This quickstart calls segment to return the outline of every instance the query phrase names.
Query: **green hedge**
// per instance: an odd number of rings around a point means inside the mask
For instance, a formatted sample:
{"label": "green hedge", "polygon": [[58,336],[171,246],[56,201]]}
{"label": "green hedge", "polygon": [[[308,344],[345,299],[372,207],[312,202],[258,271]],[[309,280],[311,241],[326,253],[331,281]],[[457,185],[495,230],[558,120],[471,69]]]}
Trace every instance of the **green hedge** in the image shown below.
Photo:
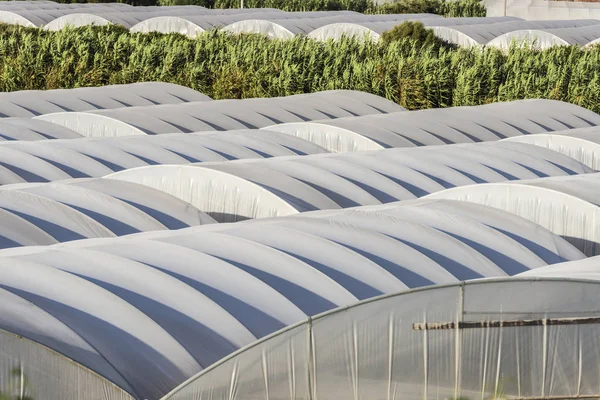
{"label": "green hedge", "polygon": [[484,51],[425,46],[410,40],[393,41],[388,44],[346,40],[322,43],[299,37],[285,42],[252,35],[229,35],[218,32],[209,32],[194,40],[175,34],[132,34],[123,28],[111,27],[90,27],[53,32],[10,26],[0,26],[0,90],[67,88],[152,80],[172,82],[191,87],[215,98],[233,98],[278,96],[332,89],[356,89],[383,96],[411,109],[479,104],[526,98],[548,98],[568,101],[600,112],[600,48],[585,50],[574,47],[558,47],[541,52],[525,49],[514,49],[507,55],[491,49]]}

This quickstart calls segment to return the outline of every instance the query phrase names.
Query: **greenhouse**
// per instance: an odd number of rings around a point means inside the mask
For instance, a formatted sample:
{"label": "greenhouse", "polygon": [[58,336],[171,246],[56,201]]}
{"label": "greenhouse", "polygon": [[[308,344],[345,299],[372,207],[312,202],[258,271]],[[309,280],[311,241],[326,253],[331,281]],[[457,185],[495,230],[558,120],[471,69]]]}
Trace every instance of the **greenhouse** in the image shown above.
{"label": "greenhouse", "polygon": [[566,155],[582,163],[595,170],[600,170],[600,129],[595,126],[590,128],[584,128],[553,132],[550,134],[539,134],[516,137],[505,140],[510,141],[532,144],[539,146],[548,148]]}
{"label": "greenhouse", "polygon": [[581,107],[564,102],[537,99],[500,103],[494,103],[482,106],[455,107],[368,116],[340,118],[334,120],[288,123],[274,125],[264,128],[290,134],[313,142],[331,151],[339,152],[350,151],[372,150],[393,147],[408,147],[489,141],[495,141],[509,137],[587,127],[600,125],[600,116]]}
{"label": "greenhouse", "polygon": [[221,130],[252,129],[285,122],[293,122],[395,112],[404,110],[404,108],[379,96],[357,91],[333,90],[321,92],[274,98],[258,98],[239,100],[228,100],[192,102],[186,104],[150,106],[146,107],[130,107],[126,109],[96,111],[83,113],[73,112],[56,113],[35,118],[64,126],[86,137],[126,136],[131,135],[149,135],[167,133],[183,133]]}
{"label": "greenhouse", "polygon": [[573,278],[529,278],[523,277],[469,281],[461,284],[439,286],[382,297],[328,312],[287,328],[224,359],[183,384],[164,398],[169,400],[209,398],[215,400],[325,398],[329,400],[363,398],[374,400],[396,398],[415,400],[427,398],[451,399],[498,398],[597,398],[600,355],[597,339],[600,334],[600,325],[594,322],[599,312],[597,298],[600,282]]}
{"label": "greenhouse", "polygon": [[[185,380],[237,350],[276,331],[320,313],[376,296],[436,283],[448,284],[471,278],[508,276],[552,263],[578,260],[584,256],[563,240],[536,225],[496,209],[449,201],[415,201],[370,208],[294,217],[133,235],[116,239],[94,239],[47,247],[26,247],[0,251],[1,316],[0,329],[19,340],[31,359],[47,357],[49,348],[62,363],[72,359],[75,368],[87,368],[94,384],[79,380],[65,381],[57,378],[64,373],[52,367],[29,377],[33,387],[57,397],[44,396],[49,400],[70,398],[65,393],[79,392],[81,400],[107,397],[101,388],[116,390],[108,382],[125,391],[118,396],[157,399]],[[1,366],[11,362],[4,352],[0,355]],[[56,286],[73,289],[57,291]],[[26,279],[34,273],[39,279]]]}
{"label": "greenhouse", "polygon": [[173,229],[216,222],[189,204],[166,194],[141,185],[120,181],[85,179],[54,183],[34,183],[0,186],[0,216],[2,220],[0,238],[0,248],[23,246],[45,245],[86,238],[111,237],[146,231]]}
{"label": "greenhouse", "polygon": [[182,86],[168,83],[152,82],[142,82],[140,83],[71,89],[40,90],[9,92],[0,92],[0,117],[31,117],[60,112],[86,111],[104,109],[113,109],[127,107],[160,105],[165,104],[178,104],[192,102],[210,101],[211,98],[192,89]]}
{"label": "greenhouse", "polygon": [[142,184],[178,197],[210,215],[220,222],[290,215],[301,212],[380,204],[416,198],[453,187],[480,183],[586,173],[594,171],[567,157],[541,147],[504,143],[479,144],[429,147],[418,149],[393,149],[369,152],[315,155],[215,163],[192,164],[187,166],[159,165],[123,170],[107,177]]}
{"label": "greenhouse", "polygon": [[600,217],[599,199],[600,187],[600,173],[546,178],[513,182],[497,183],[460,187],[446,190],[432,194],[426,197],[437,199],[451,199],[482,204],[505,210],[534,222],[565,238],[588,256],[600,255],[600,231],[596,222]]}

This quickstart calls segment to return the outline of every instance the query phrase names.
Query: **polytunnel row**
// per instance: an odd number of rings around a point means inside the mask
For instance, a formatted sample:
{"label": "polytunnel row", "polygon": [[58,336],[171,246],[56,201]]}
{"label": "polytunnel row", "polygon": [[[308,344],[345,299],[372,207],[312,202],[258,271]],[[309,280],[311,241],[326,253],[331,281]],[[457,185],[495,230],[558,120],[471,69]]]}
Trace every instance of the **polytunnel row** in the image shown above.
{"label": "polytunnel row", "polygon": [[[219,165],[240,169],[249,168],[245,177],[252,179],[251,169],[278,165],[279,160],[290,165],[311,165],[315,168],[322,164],[341,166],[331,171],[355,183],[361,181],[360,175],[370,170],[397,183],[400,192],[388,185],[375,190],[389,197],[408,192],[418,197],[435,189],[451,187],[462,184],[529,178],[588,172],[592,170],[567,156],[529,144],[504,142],[496,143],[424,147],[413,153],[405,149],[391,149],[354,153],[332,153],[328,156],[319,157],[315,155],[328,153],[324,148],[291,135],[265,130],[242,130],[234,131],[84,139],[69,139],[45,141],[8,141],[0,143],[0,185],[28,182],[48,182],[74,178],[102,177],[115,172],[146,166],[168,165],[167,169],[175,165],[201,166],[204,162],[206,168],[220,169]],[[271,161],[215,164],[213,163],[233,160],[268,159],[278,157]],[[345,170],[355,163],[354,178]],[[275,184],[266,184],[275,190],[284,190]],[[193,169],[200,175],[209,171]],[[312,181],[308,175],[301,180]],[[324,177],[321,172],[312,175]],[[441,173],[445,168],[452,172]],[[473,162],[481,166],[475,168]]]}
{"label": "polytunnel row", "polygon": [[8,124],[17,121],[24,126],[34,126],[39,122],[52,123],[82,136],[93,137],[147,135],[250,129],[264,129],[298,137],[333,152],[363,151],[399,147],[411,147],[501,140],[509,137],[579,128],[588,128],[600,125],[600,116],[584,108],[563,102],[548,100],[525,100],[477,106],[425,110],[408,112],[384,98],[353,91],[329,91],[314,94],[265,99],[223,100],[173,105],[163,105],[77,112],[66,112],[43,115],[30,119],[7,119]]}
{"label": "polytunnel row", "polygon": [[[404,111],[402,107],[381,97],[359,91],[336,90],[274,98],[211,101],[208,97],[190,89],[176,85],[149,82],[130,85],[117,85],[98,88],[86,88],[62,90],[14,92],[0,94],[0,140],[21,140],[68,139],[85,136],[101,137],[201,131],[207,131],[255,128],[277,123],[305,121]],[[94,114],[101,111],[115,111],[111,114]],[[190,107],[178,111],[178,107],[185,104]],[[156,113],[156,119],[145,113]],[[193,131],[184,127],[193,126]],[[76,122],[81,117],[81,123]]]}
{"label": "polytunnel row", "polygon": [[[594,171],[566,156],[538,146],[507,142],[431,147],[414,150],[402,149],[340,154],[319,154],[261,159],[264,155],[226,140],[219,140],[219,135],[236,138],[235,134],[225,132],[215,135],[184,135],[180,143],[190,153],[220,157],[211,148],[221,145],[224,151],[244,156],[247,160],[193,164],[182,158],[178,160],[182,165],[159,165],[128,169],[100,178],[81,178],[81,174],[105,175],[104,165],[116,166],[118,162],[127,167],[131,159],[149,161],[148,147],[134,142],[120,143],[123,138],[108,139],[115,147],[91,145],[96,157],[92,158],[74,151],[61,151],[61,146],[50,146],[43,151],[57,160],[51,163],[40,157],[40,144],[33,142],[7,142],[8,151],[0,151],[4,166],[0,178],[4,185],[0,187],[0,208],[6,221],[3,225],[0,248],[30,245],[42,245],[85,238],[118,236],[145,231],[179,228],[215,222],[228,222],[249,219],[290,215],[308,211],[347,208],[362,205],[375,205],[417,198],[453,187],[491,182],[590,173]],[[176,156],[166,150],[153,152],[155,162],[173,162]],[[177,137],[165,135],[169,148],[177,147]],[[76,140],[58,141],[44,143],[73,144]],[[98,163],[101,154],[112,162]],[[268,143],[262,137],[257,144]],[[66,167],[68,159],[73,165]],[[28,182],[8,184],[17,181]]]}
{"label": "polytunnel row", "polygon": [[438,283],[452,283],[467,279],[512,275],[555,262],[579,260],[584,256],[565,241],[538,226],[501,211],[460,202],[420,200],[373,207],[305,214],[293,217],[215,225],[126,236],[118,239],[92,239],[59,245],[2,250],[0,254],[1,333],[19,345],[7,347],[0,356],[2,366],[11,365],[25,352],[28,360],[72,364],[64,374],[83,369],[87,380],[64,380],[62,370],[25,368],[31,388],[43,388],[45,399],[98,398],[134,398],[157,399],[188,378],[240,348],[307,317],[375,296]]}
{"label": "polytunnel row", "polygon": [[[0,22],[16,24],[32,27],[42,27],[49,30],[58,30],[68,26],[103,25],[111,23],[122,25],[135,32],[162,31],[166,33],[177,32],[194,36],[200,32],[229,25],[240,21],[259,20],[263,22],[276,21],[295,20],[298,33],[303,30],[314,28],[333,22],[363,21],[367,22],[388,21],[400,21],[417,18],[442,18],[433,14],[401,14],[367,15],[349,11],[303,12],[287,12],[276,9],[208,9],[196,6],[130,7],[118,3],[88,4],[84,6],[70,5],[69,6],[40,4],[39,8],[34,6],[36,2],[24,3],[8,4],[0,6]],[[289,32],[284,27],[278,33]]]}
{"label": "polytunnel row", "polygon": [[349,11],[305,12],[286,12],[275,9],[207,9],[199,6],[133,7],[116,3],[73,5],[55,5],[33,2],[20,2],[0,6],[0,22],[41,27],[51,30],[58,30],[68,26],[105,25],[110,23],[122,25],[136,32],[180,33],[192,37],[211,29],[220,28],[233,33],[248,33],[263,34],[273,38],[289,39],[299,34],[319,40],[335,40],[348,36],[378,40],[382,33],[407,20],[420,21],[433,30],[438,37],[462,47],[488,46],[506,49],[514,42],[526,42],[544,48],[560,45],[591,46],[597,44],[600,37],[600,26],[595,19],[563,19],[540,21],[528,21],[515,17],[457,18],[444,18],[431,14],[401,14],[367,15]]}
{"label": "polytunnel row", "polygon": [[142,82],[138,83],[69,89],[39,90],[32,90],[0,93],[0,118],[15,117],[31,117],[59,112],[65,112],[86,111],[100,109],[113,109],[126,107],[159,105],[164,104],[178,104],[192,102],[210,101],[211,98],[190,88],[174,84],[159,82]]}
{"label": "polytunnel row", "polygon": [[181,166],[165,165],[129,169],[107,176],[109,178],[142,184],[178,197],[207,213],[220,222],[230,222],[249,219],[289,215],[301,212],[381,204],[417,198],[449,188],[482,183],[590,173],[591,169],[561,154],[538,147],[504,143],[496,143],[429,147],[417,149],[393,149],[370,152],[281,157],[260,160],[252,159],[228,162],[194,164]]}
{"label": "polytunnel row", "polygon": [[[22,366],[31,388],[49,399],[141,398],[157,399],[207,367],[209,371],[173,394],[179,398],[254,398],[297,398],[309,378],[309,398],[349,397],[363,389],[374,398],[387,398],[400,393],[409,398],[422,398],[429,393],[497,393],[502,386],[490,374],[518,380],[518,393],[557,394],[554,384],[572,384],[574,375],[580,377],[579,395],[592,391],[587,368],[595,362],[593,349],[572,363],[554,360],[555,345],[518,352],[521,343],[494,331],[448,338],[402,330],[405,323],[449,322],[457,317],[493,320],[499,314],[521,318],[507,302],[483,309],[491,300],[467,300],[470,285],[451,286],[455,297],[433,296],[421,303],[381,311],[392,339],[381,334],[380,325],[358,317],[349,331],[339,320],[317,335],[317,318],[303,325],[303,338],[311,337],[309,348],[282,333],[287,358],[273,359],[278,350],[267,350],[247,364],[243,352],[219,365],[219,360],[283,328],[339,307],[352,307],[359,301],[425,286],[482,278],[510,276],[556,263],[583,259],[590,248],[548,225],[550,231],[507,210],[460,201],[429,199],[396,202],[473,183],[487,188],[514,179],[538,179],[516,182],[514,187],[560,185],[581,212],[575,218],[587,223],[595,211],[583,203],[592,203],[598,176],[582,163],[543,146],[498,139],[577,128],[573,132],[594,131],[600,117],[573,105],[549,101],[530,101],[409,113],[376,96],[346,91],[265,100],[209,101],[76,112],[63,112],[28,118],[5,118],[2,122],[61,122],[66,130],[94,138],[3,143],[4,176],[25,182],[41,178],[57,182],[9,185],[0,188],[0,196],[36,229],[53,235],[65,214],[69,225],[84,220],[82,230],[100,223],[110,234],[91,232],[88,239],[41,247],[22,247],[0,251],[0,331],[3,347],[0,370]],[[365,150],[349,145],[326,145],[317,138],[329,132],[295,133],[289,126],[329,126],[334,133],[325,143],[366,136],[380,151],[328,155],[330,151]],[[538,303],[517,293],[543,299],[542,292],[525,287],[502,294],[535,307]],[[554,332],[589,341],[596,331],[555,331],[549,328],[535,336],[545,343]],[[61,180],[79,174],[100,174],[139,165],[135,162],[151,166],[118,172],[106,178]],[[220,220],[290,214],[298,215],[219,225],[203,211]],[[523,374],[539,361],[544,366],[561,368],[561,374]],[[496,142],[403,149],[380,149],[460,142],[492,141]],[[400,353],[382,353],[374,337],[380,338]],[[138,217],[130,205],[165,225],[160,227]],[[176,230],[172,218],[185,221],[197,226]],[[556,195],[554,205],[564,209],[572,205]],[[493,355],[499,336],[508,347]],[[303,357],[312,353],[314,369],[307,369]],[[76,221],[74,211],[55,212],[69,207],[85,217]],[[540,203],[538,195],[516,203]],[[453,315],[435,313],[452,306],[454,298]],[[117,238],[111,236],[136,231],[145,232]],[[419,344],[408,349],[406,339]],[[333,334],[332,342],[318,338]],[[469,307],[479,303],[479,314]],[[481,363],[483,353],[492,355]]]}

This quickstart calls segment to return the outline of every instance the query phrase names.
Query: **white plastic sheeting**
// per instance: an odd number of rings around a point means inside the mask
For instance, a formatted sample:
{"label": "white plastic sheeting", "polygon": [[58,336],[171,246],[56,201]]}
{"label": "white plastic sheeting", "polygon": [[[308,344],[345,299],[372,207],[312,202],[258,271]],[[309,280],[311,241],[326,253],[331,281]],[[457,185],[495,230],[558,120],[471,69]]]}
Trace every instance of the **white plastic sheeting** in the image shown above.
{"label": "white plastic sheeting", "polygon": [[[58,353],[20,335],[0,330],[0,375],[4,384],[1,386],[4,394],[22,396],[21,398],[36,398],[70,400],[134,400],[131,396],[121,388],[90,370]],[[1,289],[0,317],[5,321],[10,318],[19,321],[20,329],[29,330],[28,325],[37,325],[37,329],[43,333],[44,329],[42,324],[48,323],[48,316],[36,310],[32,310],[31,304],[25,301],[21,301],[9,292]],[[77,343],[85,350],[95,352],[92,348],[84,343]],[[73,382],[85,382],[85,385],[74,385]],[[68,337],[69,332],[61,332]]]}
{"label": "white plastic sheeting", "polygon": [[[403,21],[400,20],[396,21],[347,21],[335,22],[309,31],[307,36],[313,39],[324,41],[332,39],[337,40],[344,36],[349,37],[356,37],[360,38],[367,37],[375,41],[380,39],[380,35],[384,32],[392,29]],[[487,26],[488,31],[497,24],[512,21],[519,21],[520,19],[512,17],[484,17],[464,18],[460,17],[456,18],[432,18],[428,15],[415,15],[404,20],[420,21],[427,27],[436,30],[436,27],[451,27],[455,26],[460,27],[481,24]],[[451,41],[452,37],[439,36],[450,42],[455,43]],[[486,31],[482,26],[481,31]]]}
{"label": "white plastic sheeting", "polygon": [[448,188],[479,183],[587,173],[592,170],[569,158],[552,151],[531,145],[498,142],[494,143],[428,147],[417,149],[392,149],[370,152],[282,157],[258,160],[249,159],[230,162],[193,164],[185,166],[165,165],[129,169],[106,176],[111,179],[133,182],[154,188],[184,200],[221,222],[289,215],[300,212],[380,204],[421,197]]}
{"label": "white plastic sheeting", "polygon": [[505,210],[530,220],[565,238],[588,256],[600,255],[600,231],[598,222],[600,218],[600,173],[590,174],[545,178],[534,180],[468,186],[445,190],[428,196],[428,198],[459,200],[486,205]]}
{"label": "white plastic sheeting", "polygon": [[[506,48],[505,43],[510,45],[512,38],[519,38],[518,34],[513,34],[513,32],[529,32],[545,30],[549,32],[553,31],[566,37],[572,37],[567,33],[567,29],[574,33],[586,31],[593,38],[597,31],[600,21],[592,19],[582,19],[580,20],[522,21],[511,21],[505,22],[501,21],[491,24],[483,22],[479,25],[472,24],[459,26],[443,26],[431,25],[436,35],[448,42],[456,44],[462,47],[489,46]],[[582,33],[580,40],[582,45],[587,43]]]}
{"label": "white plastic sheeting", "polygon": [[553,132],[550,134],[540,134],[515,137],[505,140],[509,141],[526,143],[548,148],[552,150],[566,155],[582,163],[595,170],[600,170],[600,129],[594,127],[590,128],[584,128]]}
{"label": "white plastic sheeting", "polygon": [[573,45],[580,46],[584,46],[600,38],[600,25],[594,25],[586,27],[554,29],[529,29],[519,30],[504,34],[488,42],[487,46],[503,49],[509,49],[512,44],[523,45],[530,45],[542,50],[557,46],[568,46]]}
{"label": "white plastic sheeting", "polygon": [[108,110],[79,113],[75,112],[48,114],[36,118],[64,126],[86,137],[102,137],[172,133],[184,133],[204,131],[247,129],[261,128],[270,125],[291,122],[327,119],[402,111],[402,107],[381,97],[364,92],[344,90],[334,90],[315,93],[273,98],[265,98],[195,102],[173,105],[162,105],[143,107],[131,107],[114,110]]}
{"label": "white plastic sheeting", "polygon": [[446,108],[396,113],[305,122],[287,123],[270,126],[265,129],[278,131],[299,137],[317,144],[331,151],[339,152],[373,150],[392,147],[408,147],[489,141],[495,141],[509,137],[587,127],[600,125],[600,116],[581,107],[564,102],[538,99],[496,103],[480,106]]}
{"label": "white plastic sheeting", "polygon": [[185,164],[212,161],[223,161],[240,159],[327,153],[324,149],[312,143],[281,133],[262,130],[244,130],[213,133],[169,134],[152,136],[135,136],[116,138],[87,138],[62,140],[32,141],[27,142],[17,141],[0,142],[0,185],[5,184],[27,182],[44,182],[74,178],[100,177],[125,169],[158,164]]}
{"label": "white plastic sheeting", "polygon": [[[55,19],[71,13],[75,13],[84,12],[88,10],[87,8],[74,8],[52,9],[41,10],[37,9],[21,10],[8,8],[10,9],[0,9],[0,23],[13,24],[29,27],[42,27],[49,23]],[[99,6],[94,8],[98,12],[104,12],[119,11],[108,7]]]}
{"label": "white plastic sheeting", "polygon": [[102,11],[93,13],[85,12],[72,13],[61,16],[47,23],[43,27],[45,30],[56,31],[69,27],[73,28],[91,25],[96,26],[101,26],[111,24],[117,24],[129,28],[149,17],[153,16],[152,12],[148,14],[132,13],[121,13],[103,12]]}
{"label": "white plastic sheeting", "polygon": [[[398,398],[411,400],[465,398],[573,398],[598,396],[598,380],[600,357],[599,344],[600,324],[584,322],[598,317],[600,310],[597,300],[599,282],[589,281],[512,278],[469,282],[458,285],[436,287],[411,291],[363,302],[352,307],[334,310],[283,330],[263,341],[255,343],[190,380],[163,399],[188,400],[206,398],[217,400],[256,399],[317,399],[340,400],[364,398],[375,400]],[[533,321],[521,327],[519,321]]]}
{"label": "white plastic sheeting", "polygon": [[[338,38],[345,34],[341,27],[352,26],[361,26],[364,24],[385,24],[392,27],[408,20],[442,20],[443,18],[434,14],[384,14],[366,15],[360,14],[356,15],[340,15],[331,11],[330,16],[321,18],[310,18],[278,19],[278,17],[271,19],[262,18],[253,20],[246,18],[237,22],[225,26],[224,30],[234,33],[257,33],[280,39],[289,39],[298,34],[313,34],[308,36],[320,40],[325,40],[329,38]],[[338,33],[328,37],[324,32],[333,33]]]}
{"label": "white plastic sheeting", "polygon": [[80,111],[111,109],[139,106],[149,106],[163,104],[178,104],[192,102],[211,101],[209,97],[194,90],[183,86],[168,83],[156,82],[141,82],[130,84],[70,89],[40,90],[9,92],[0,93],[0,117],[32,117],[50,113]]}
{"label": "white plastic sheeting", "polygon": [[[204,9],[197,13],[194,9],[190,10],[182,9],[171,10],[166,6],[161,12],[110,13],[102,12],[73,13],[65,15],[50,22],[43,27],[46,29],[56,31],[64,28],[67,26],[79,27],[89,25],[106,25],[111,23],[121,25],[127,28],[130,28],[132,32],[146,32],[157,31],[165,33],[181,32],[179,30],[171,31],[164,29],[148,29],[151,27],[162,27],[162,25],[156,26],[157,20],[164,24],[166,21],[166,26],[172,27],[174,19],[186,21],[195,21],[209,30],[215,27],[220,27],[237,20],[260,15],[260,10],[254,13],[226,14],[205,14]],[[261,15],[281,15],[281,11],[274,11],[264,10]],[[151,21],[149,24],[144,21]]]}
{"label": "white plastic sheeting", "polygon": [[34,141],[50,139],[66,139],[83,138],[80,134],[62,126],[45,121],[31,119],[29,118],[2,118],[0,121],[0,142],[5,141]]}
{"label": "white plastic sheeting", "polygon": [[85,179],[44,184],[34,183],[0,186],[0,211],[2,222],[0,232],[0,248],[51,244],[85,238],[110,237],[160,229],[175,229],[215,222],[214,220],[190,205],[164,193],[142,186],[120,181]]}
{"label": "white plastic sheeting", "polygon": [[[231,19],[238,19],[237,15],[248,15],[259,12],[266,13],[270,15],[287,15],[283,11],[271,9],[250,9],[238,10],[234,9],[226,10],[212,10],[197,6],[157,6],[155,7],[137,7],[123,10],[119,10],[98,8],[88,8],[74,11],[62,12],[65,14],[45,24],[44,29],[55,31],[62,29],[68,26],[75,27],[79,27],[89,25],[98,25],[117,24],[129,28],[142,24],[144,21],[165,18],[172,18],[183,17],[188,18],[191,16],[201,18],[208,20],[224,18],[227,21]],[[133,32],[139,32],[139,29],[134,29]]]}
{"label": "white plastic sheeting", "polygon": [[[116,18],[115,23],[127,23],[133,15],[148,16],[159,14],[187,14],[206,13],[211,12],[203,7],[195,6],[189,6],[184,9],[180,6],[170,7],[134,7],[121,3],[81,4],[50,4],[34,1],[17,3],[10,1],[0,7],[0,21],[7,23],[13,23],[30,27],[58,27],[56,20],[62,21],[65,16],[73,15],[69,22],[76,26],[81,26],[84,21],[89,23],[98,22],[97,18],[94,22],[94,16],[107,15],[112,15]],[[116,12],[122,16],[117,17]]]}
{"label": "white plastic sheeting", "polygon": [[518,17],[528,20],[546,20],[591,18],[596,19],[600,18],[600,4],[591,2],[558,1],[536,0],[502,0],[485,0],[486,7],[488,16],[502,16],[506,15]]}
{"label": "white plastic sheeting", "polygon": [[[173,33],[180,33],[190,37],[194,37],[200,33],[216,28],[223,28],[232,24],[242,21],[259,19],[263,21],[305,21],[309,19],[316,22],[322,20],[356,18],[363,14],[348,12],[283,12],[278,10],[262,9],[255,9],[244,12],[224,14],[193,15],[161,15],[146,19],[131,27],[130,31],[145,33],[150,32]],[[260,32],[251,32],[246,29],[245,33],[262,33]],[[235,31],[228,28],[229,31]]]}
{"label": "white plastic sheeting", "polygon": [[517,275],[519,276],[526,277],[559,278],[584,279],[600,281],[600,256],[591,257],[580,260],[554,264],[534,270],[527,271]]}
{"label": "white plastic sheeting", "polygon": [[[191,376],[240,348],[279,329],[333,308],[355,304],[359,300],[434,283],[453,283],[465,279],[510,275],[556,262],[579,260],[584,256],[563,240],[534,224],[494,209],[448,201],[417,201],[393,204],[375,209],[357,209],[328,214],[313,213],[292,218],[190,228],[177,231],[146,233],[114,239],[93,239],[52,246],[3,250],[0,254],[0,296],[4,294],[0,307],[0,328],[45,346],[86,367],[138,398],[157,399]],[[71,390],[86,388],[86,380],[72,381]],[[49,385],[60,371],[48,367]],[[21,304],[28,304],[27,314],[17,314]],[[55,385],[52,391],[36,390],[52,394],[64,389]],[[43,397],[50,400],[67,397]]]}

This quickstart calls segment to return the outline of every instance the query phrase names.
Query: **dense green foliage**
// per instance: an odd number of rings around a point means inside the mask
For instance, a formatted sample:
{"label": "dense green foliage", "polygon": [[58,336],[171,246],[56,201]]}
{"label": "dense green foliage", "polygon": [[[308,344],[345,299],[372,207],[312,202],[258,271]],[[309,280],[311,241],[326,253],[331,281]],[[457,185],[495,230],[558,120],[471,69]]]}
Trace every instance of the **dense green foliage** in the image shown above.
{"label": "dense green foliage", "polygon": [[196,39],[188,39],[180,35],[132,34],[122,27],[90,27],[52,32],[4,25],[0,30],[0,90],[67,88],[153,80],[171,82],[186,85],[216,98],[233,98],[286,95],[332,89],[354,89],[366,91],[391,99],[411,109],[478,104],[525,98],[548,98],[568,101],[600,112],[600,48],[585,50],[574,47],[559,47],[539,52],[524,48],[514,49],[507,55],[495,50],[467,50],[426,46],[411,40],[392,41],[388,44],[346,39],[338,42],[321,43],[300,37],[286,41],[271,40],[255,35],[230,35],[218,32],[209,32]]}
{"label": "dense green foliage", "polygon": [[396,26],[392,29],[383,33],[381,36],[382,43],[385,45],[389,45],[392,41],[401,41],[407,39],[415,41],[424,45],[433,47],[436,50],[443,46],[450,46],[449,44],[435,35],[432,29],[427,29],[422,22],[416,21],[406,21]]}

